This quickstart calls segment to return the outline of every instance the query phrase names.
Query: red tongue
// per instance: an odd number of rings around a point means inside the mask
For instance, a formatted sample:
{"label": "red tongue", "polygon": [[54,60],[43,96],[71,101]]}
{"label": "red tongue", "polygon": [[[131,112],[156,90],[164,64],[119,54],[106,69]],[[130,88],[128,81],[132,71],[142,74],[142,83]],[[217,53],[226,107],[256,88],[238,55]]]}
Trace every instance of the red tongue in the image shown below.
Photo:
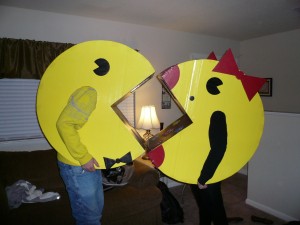
{"label": "red tongue", "polygon": [[164,160],[165,155],[163,146],[161,145],[157,147],[148,153],[148,155],[150,159],[154,166],[158,168],[163,162]]}
{"label": "red tongue", "polygon": [[173,66],[164,71],[162,75],[163,78],[167,84],[169,88],[169,89],[173,89],[176,85],[179,80],[180,76],[180,71],[178,65],[174,65],[176,66]]}

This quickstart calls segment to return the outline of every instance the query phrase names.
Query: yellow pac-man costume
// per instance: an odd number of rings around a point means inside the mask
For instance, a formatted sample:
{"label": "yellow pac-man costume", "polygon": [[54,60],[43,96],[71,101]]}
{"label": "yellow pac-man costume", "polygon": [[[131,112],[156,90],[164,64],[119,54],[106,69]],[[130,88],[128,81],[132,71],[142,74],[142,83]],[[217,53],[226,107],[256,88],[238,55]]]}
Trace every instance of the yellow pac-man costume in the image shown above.
{"label": "yellow pac-man costume", "polygon": [[[155,161],[161,162],[156,166],[167,175],[179,181],[193,184],[197,183],[198,178],[202,170],[203,180],[213,183],[224,179],[230,176],[242,168],[249,160],[257,149],[262,134],[264,121],[264,113],[262,103],[258,91],[265,81],[265,79],[248,76],[239,71],[235,62],[231,51],[228,51],[220,61],[206,59],[200,60],[193,60],[175,65],[164,71],[159,76],[168,86],[178,101],[192,121],[192,124],[187,127],[164,143],[161,147],[154,150],[148,154],[155,164]],[[163,160],[157,159],[156,153],[164,158]]]}
{"label": "yellow pac-man costume", "polygon": [[[41,80],[37,95],[37,114],[40,125],[47,139],[53,147],[59,154],[59,159],[71,165],[80,165],[85,162],[91,155],[97,160],[101,168],[105,168],[104,158],[115,160],[129,153],[133,159],[141,155],[144,150],[113,109],[112,105],[146,80],[152,77],[154,73],[154,69],[147,59],[139,53],[125,45],[111,41],[100,40],[98,41],[89,41],[78,44],[65,51],[54,60],[47,69]],[[75,113],[69,119],[74,116],[80,123],[75,131],[69,130],[62,124],[71,113]],[[86,97],[81,96],[81,92],[85,92],[84,87],[88,87],[89,93]],[[86,100],[92,101],[91,105],[84,105]],[[76,100],[74,106],[72,98],[83,97]],[[117,166],[123,165],[124,163],[114,165]],[[70,133],[73,137],[67,137]],[[83,153],[78,152],[83,149]],[[74,150],[78,147],[78,151]],[[72,149],[70,152],[68,148]]]}

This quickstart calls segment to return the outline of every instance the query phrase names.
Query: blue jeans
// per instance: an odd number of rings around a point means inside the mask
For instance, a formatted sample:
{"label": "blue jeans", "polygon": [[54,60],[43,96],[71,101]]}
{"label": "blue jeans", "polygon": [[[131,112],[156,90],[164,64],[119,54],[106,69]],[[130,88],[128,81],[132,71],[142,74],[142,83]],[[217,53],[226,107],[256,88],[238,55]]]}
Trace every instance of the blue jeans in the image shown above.
{"label": "blue jeans", "polygon": [[69,196],[72,210],[72,214],[76,221],[76,225],[101,225],[100,221],[102,216],[102,212],[104,204],[104,195],[103,191],[101,170],[97,170],[94,172],[88,172],[84,170],[79,166],[72,166],[58,161],[58,165],[60,169],[60,174],[66,186],[67,191]]}

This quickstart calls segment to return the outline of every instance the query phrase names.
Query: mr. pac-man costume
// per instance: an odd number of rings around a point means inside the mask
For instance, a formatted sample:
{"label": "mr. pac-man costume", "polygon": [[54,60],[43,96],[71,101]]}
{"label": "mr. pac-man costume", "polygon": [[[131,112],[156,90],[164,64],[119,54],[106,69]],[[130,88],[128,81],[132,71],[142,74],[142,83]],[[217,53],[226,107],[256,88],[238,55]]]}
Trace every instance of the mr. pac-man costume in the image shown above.
{"label": "mr. pac-man costume", "polygon": [[[85,162],[87,158],[79,159],[80,155],[76,154],[75,158],[70,153],[63,140],[60,136],[56,125],[61,114],[64,110],[69,111],[72,104],[72,100],[67,107],[70,96],[75,94],[75,98],[81,95],[75,91],[83,87],[89,87],[96,96],[88,98],[96,108],[90,109],[86,109],[89,115],[77,130],[77,134],[73,132],[70,134],[78,137],[71,139],[67,137],[68,147],[82,149],[86,151],[96,159],[103,170],[105,167],[105,158],[115,161],[130,153],[132,160],[141,155],[144,151],[140,144],[136,140],[133,134],[127,128],[111,106],[126,95],[140,84],[154,75],[154,70],[152,66],[144,56],[125,45],[116,42],[108,41],[89,41],[75,45],[57,57],[50,65],[47,69],[41,80],[37,95],[37,112],[40,125],[46,137],[55,150],[57,150],[59,159],[68,164],[77,166]],[[82,109],[82,103],[75,103],[81,106],[78,108]],[[124,165],[123,163],[114,166]],[[65,115],[62,120],[66,120]]]}

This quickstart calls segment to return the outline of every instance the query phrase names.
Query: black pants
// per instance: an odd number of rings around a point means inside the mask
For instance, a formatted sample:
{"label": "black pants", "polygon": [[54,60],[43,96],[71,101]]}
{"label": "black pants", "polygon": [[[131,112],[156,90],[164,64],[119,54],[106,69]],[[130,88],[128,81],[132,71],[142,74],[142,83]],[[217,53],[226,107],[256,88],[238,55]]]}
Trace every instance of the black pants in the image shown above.
{"label": "black pants", "polygon": [[208,187],[205,189],[199,189],[197,185],[190,185],[191,189],[192,192],[196,200],[199,210],[199,215],[200,225],[209,225],[213,222],[214,225],[228,225],[227,218],[224,206],[223,201],[221,190],[221,182],[220,182],[212,184],[208,184]]}

